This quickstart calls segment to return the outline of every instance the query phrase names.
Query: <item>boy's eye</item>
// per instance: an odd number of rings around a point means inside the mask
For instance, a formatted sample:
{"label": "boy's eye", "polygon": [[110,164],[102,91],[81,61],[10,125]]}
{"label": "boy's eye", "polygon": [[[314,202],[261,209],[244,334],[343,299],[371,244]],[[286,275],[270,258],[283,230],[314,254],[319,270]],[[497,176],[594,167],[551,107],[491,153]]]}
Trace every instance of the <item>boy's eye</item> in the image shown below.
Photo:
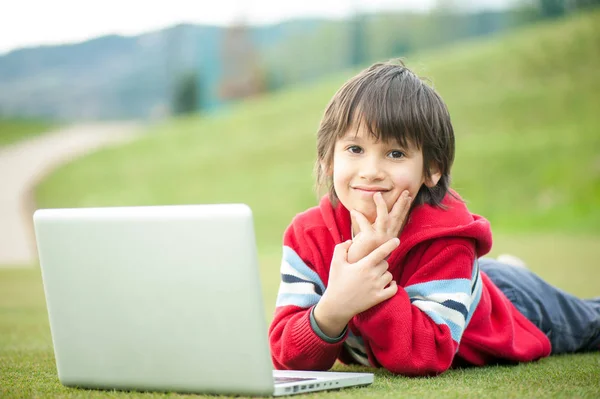
{"label": "boy's eye", "polygon": [[347,148],[347,151],[354,154],[359,154],[363,152],[362,148],[360,146],[352,145]]}
{"label": "boy's eye", "polygon": [[392,150],[394,151],[390,151],[389,156],[392,158],[401,158],[405,157],[405,155],[402,151],[396,150]]}

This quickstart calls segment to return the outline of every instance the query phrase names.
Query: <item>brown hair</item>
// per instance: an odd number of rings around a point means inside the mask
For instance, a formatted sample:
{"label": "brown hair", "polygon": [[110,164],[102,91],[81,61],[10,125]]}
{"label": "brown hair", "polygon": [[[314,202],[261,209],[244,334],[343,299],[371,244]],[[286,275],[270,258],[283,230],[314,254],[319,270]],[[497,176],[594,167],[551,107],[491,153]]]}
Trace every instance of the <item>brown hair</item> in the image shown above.
{"label": "brown hair", "polygon": [[315,166],[317,191],[327,185],[331,202],[336,204],[338,199],[332,183],[332,179],[322,165],[332,166],[334,148],[337,140],[344,136],[350,128],[359,129],[362,123],[376,139],[386,141],[396,140],[403,147],[413,145],[423,153],[425,178],[431,178],[431,168],[438,169],[442,177],[434,187],[422,186],[412,205],[427,203],[439,207],[449,189],[450,181],[450,170],[454,159],[455,147],[453,129],[447,107],[436,91],[406,67],[402,61],[396,60],[390,62],[374,64],[349,80],[337,91],[326,108],[317,133],[317,161]]}

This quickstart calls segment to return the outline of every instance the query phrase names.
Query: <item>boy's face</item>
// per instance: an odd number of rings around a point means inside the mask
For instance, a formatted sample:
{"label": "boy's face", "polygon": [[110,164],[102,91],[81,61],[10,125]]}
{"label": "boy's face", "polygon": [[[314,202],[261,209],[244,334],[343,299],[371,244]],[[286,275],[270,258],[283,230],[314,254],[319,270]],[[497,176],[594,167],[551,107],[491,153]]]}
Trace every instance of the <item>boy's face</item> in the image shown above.
{"label": "boy's face", "polygon": [[366,129],[361,127],[356,135],[356,128],[349,129],[348,133],[335,143],[332,168],[328,171],[333,174],[333,183],[335,191],[341,203],[349,210],[353,209],[362,213],[373,224],[377,214],[373,195],[380,191],[385,201],[389,212],[404,190],[408,190],[411,197],[415,198],[422,184],[434,187],[441,175],[433,170],[431,179],[427,179],[423,172],[423,152],[413,146],[409,148],[402,148],[396,141],[390,142],[377,141]]}

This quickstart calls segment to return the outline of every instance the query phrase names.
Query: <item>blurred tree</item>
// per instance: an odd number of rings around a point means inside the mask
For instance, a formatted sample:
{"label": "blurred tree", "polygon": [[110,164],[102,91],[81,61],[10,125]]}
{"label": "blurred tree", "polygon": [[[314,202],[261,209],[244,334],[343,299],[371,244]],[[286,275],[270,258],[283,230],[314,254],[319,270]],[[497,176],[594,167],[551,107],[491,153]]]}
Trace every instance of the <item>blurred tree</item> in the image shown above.
{"label": "blurred tree", "polygon": [[547,18],[551,18],[560,16],[564,14],[566,10],[565,0],[540,0],[540,5],[542,16]]}
{"label": "blurred tree", "polygon": [[284,82],[280,71],[277,70],[268,66],[264,66],[262,69],[264,74],[264,78],[265,88],[268,92],[273,92],[278,90],[284,86]]}
{"label": "blurred tree", "polygon": [[168,94],[164,97],[170,100],[170,113],[177,115],[185,114],[194,112],[198,110],[200,104],[199,91],[199,73],[197,72],[196,39],[191,25],[179,24],[166,30],[164,36],[165,44],[165,70],[167,83],[164,88]]}
{"label": "blurred tree", "polygon": [[429,41],[428,46],[438,46],[455,41],[466,36],[467,20],[472,16],[460,10],[461,2],[457,0],[436,0],[435,5],[429,15]]}
{"label": "blurred tree", "polygon": [[544,18],[552,18],[559,17],[574,10],[583,9],[600,5],[600,0],[537,0],[541,15]]}
{"label": "blurred tree", "polygon": [[365,39],[366,21],[365,15],[357,11],[348,22],[349,35],[348,33],[350,52],[350,66],[358,66],[364,64],[366,61],[366,43]]}
{"label": "blurred tree", "polygon": [[414,49],[416,32],[413,28],[415,18],[419,18],[416,14],[412,14],[404,12],[389,12],[369,15],[366,21],[365,36],[367,60],[371,62],[384,60],[405,55]]}
{"label": "blurred tree", "polygon": [[173,114],[182,115],[197,112],[199,108],[199,84],[198,73],[195,71],[190,71],[181,75],[180,75],[176,82],[173,94],[172,105]]}
{"label": "blurred tree", "polygon": [[[262,73],[265,89],[270,91],[286,86],[299,84],[352,67],[360,66],[370,62],[381,61],[438,46],[442,46],[470,37],[494,34],[540,19],[539,0],[523,0],[519,9],[484,11],[471,12],[465,9],[465,2],[457,0],[438,0],[434,9],[430,13],[392,12],[368,13],[359,14],[357,6],[352,16],[342,20],[320,20],[315,22],[311,31],[303,30],[295,34],[290,34],[265,52]],[[577,0],[581,1],[600,1],[600,0]]]}
{"label": "blurred tree", "polygon": [[304,33],[289,36],[286,40],[273,47],[266,55],[267,65],[272,74],[268,82],[276,75],[277,84],[282,86],[299,84],[328,74],[337,72],[349,66],[349,51],[346,21],[323,21],[309,34]]}

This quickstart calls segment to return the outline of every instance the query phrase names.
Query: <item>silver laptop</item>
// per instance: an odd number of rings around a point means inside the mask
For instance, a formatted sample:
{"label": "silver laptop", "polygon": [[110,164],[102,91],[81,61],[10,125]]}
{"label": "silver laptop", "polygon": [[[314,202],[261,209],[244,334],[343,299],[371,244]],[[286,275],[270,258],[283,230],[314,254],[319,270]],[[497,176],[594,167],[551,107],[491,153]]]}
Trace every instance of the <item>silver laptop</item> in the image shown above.
{"label": "silver laptop", "polygon": [[269,350],[265,314],[261,292],[252,214],[248,206],[240,204],[54,209],[37,210],[34,215],[35,231],[59,379],[64,385],[90,388],[274,396],[369,384],[373,382],[373,374],[295,371],[273,371]]}

